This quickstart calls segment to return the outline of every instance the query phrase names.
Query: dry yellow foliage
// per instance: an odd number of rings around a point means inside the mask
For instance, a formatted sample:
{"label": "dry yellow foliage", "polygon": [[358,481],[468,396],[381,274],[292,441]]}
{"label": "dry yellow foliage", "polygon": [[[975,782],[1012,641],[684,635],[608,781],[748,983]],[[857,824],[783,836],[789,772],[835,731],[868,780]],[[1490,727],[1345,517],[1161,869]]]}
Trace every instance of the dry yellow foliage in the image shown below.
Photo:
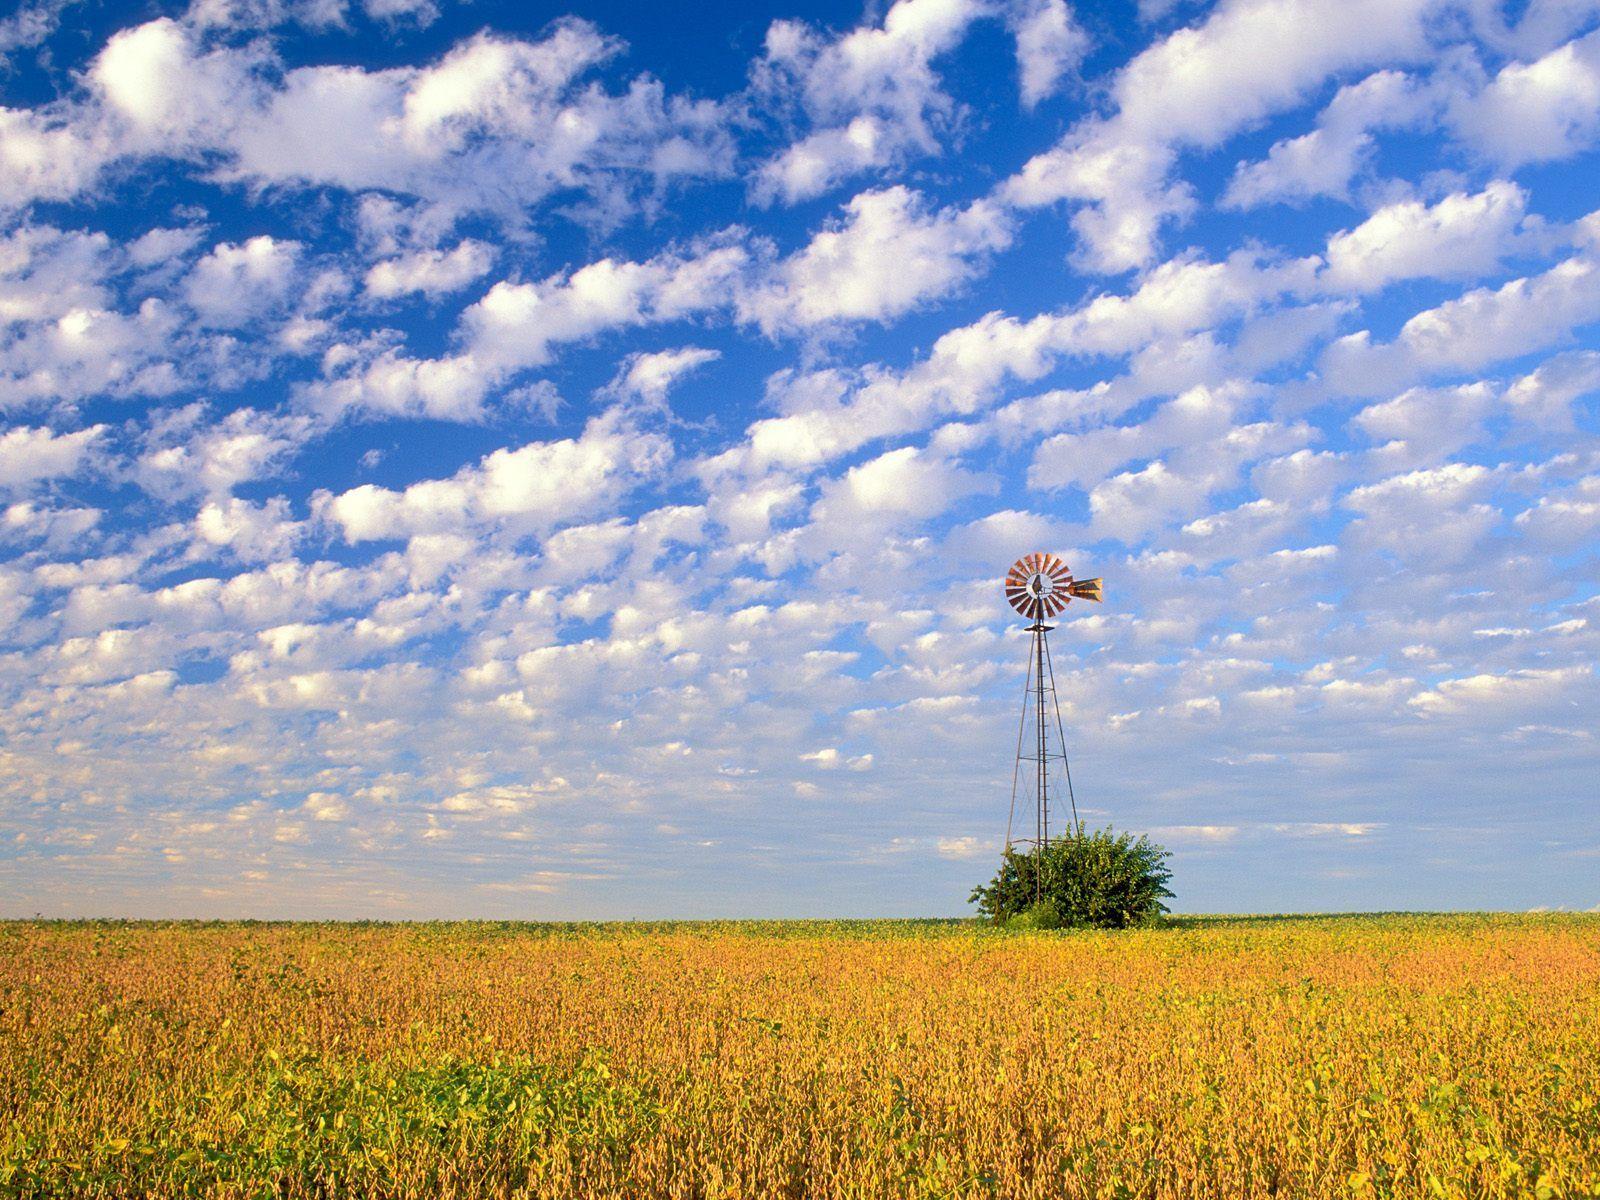
{"label": "dry yellow foliage", "polygon": [[1165,928],[1120,933],[1006,934],[963,922],[764,923],[615,926],[16,923],[0,925],[0,1195],[124,1196],[1107,1197],[1600,1196],[1600,917],[1551,915],[1183,920]]}

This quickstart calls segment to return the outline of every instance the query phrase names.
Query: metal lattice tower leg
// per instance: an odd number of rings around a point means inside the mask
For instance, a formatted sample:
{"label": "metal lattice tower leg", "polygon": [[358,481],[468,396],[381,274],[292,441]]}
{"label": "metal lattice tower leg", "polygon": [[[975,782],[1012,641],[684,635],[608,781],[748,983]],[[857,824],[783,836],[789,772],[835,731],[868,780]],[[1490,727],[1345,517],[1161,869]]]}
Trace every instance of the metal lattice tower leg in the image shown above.
{"label": "metal lattice tower leg", "polygon": [[1046,628],[1041,622],[1032,626],[1034,645],[1035,672],[1037,694],[1035,708],[1037,732],[1037,780],[1036,793],[1039,818],[1039,844],[1041,848],[1049,846],[1049,787],[1047,731],[1045,700],[1046,673],[1044,663],[1044,653]]}
{"label": "metal lattice tower leg", "polygon": [[[1050,845],[1051,760],[1058,760],[1062,766],[1061,776],[1066,781],[1074,833],[1079,825],[1056,687],[1047,636],[1053,627],[1036,621],[1029,629],[1031,638],[1011,797],[1011,815],[1008,819],[1006,849],[1019,842],[1041,848]],[[1035,828],[1034,838],[1013,838],[1016,798],[1024,785],[1023,762],[1032,763]],[[1029,730],[1030,707],[1033,726]],[[1024,752],[1025,737],[1029,752]]]}

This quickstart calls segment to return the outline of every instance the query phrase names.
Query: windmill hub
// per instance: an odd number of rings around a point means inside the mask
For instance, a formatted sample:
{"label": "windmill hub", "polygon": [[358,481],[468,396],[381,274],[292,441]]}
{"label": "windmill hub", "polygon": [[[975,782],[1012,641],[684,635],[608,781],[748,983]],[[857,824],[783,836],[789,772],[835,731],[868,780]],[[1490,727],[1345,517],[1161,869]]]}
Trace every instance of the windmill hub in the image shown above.
{"label": "windmill hub", "polygon": [[[1043,623],[1063,611],[1073,598],[1102,602],[1102,579],[1075,580],[1066,564],[1054,554],[1036,553],[1020,558],[1007,573],[1003,589],[1009,602],[1018,613],[1032,622],[1027,628],[1031,635],[1028,673],[1014,769],[1011,808],[1006,841],[1007,850],[1017,842],[1030,843],[1042,850],[1050,840],[1051,761],[1058,762],[1065,781],[1075,829],[1078,821],[1047,634],[1055,627]],[[1036,818],[1034,837],[1013,838],[1016,804],[1025,761],[1033,764]],[[1032,737],[1025,740],[1032,708]]]}

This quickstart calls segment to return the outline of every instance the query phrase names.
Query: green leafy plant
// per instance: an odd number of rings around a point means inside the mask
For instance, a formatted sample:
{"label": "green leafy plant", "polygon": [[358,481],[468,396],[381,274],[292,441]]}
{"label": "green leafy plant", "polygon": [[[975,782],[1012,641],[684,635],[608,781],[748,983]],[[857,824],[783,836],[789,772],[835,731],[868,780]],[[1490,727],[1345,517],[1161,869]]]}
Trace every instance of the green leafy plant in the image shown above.
{"label": "green leafy plant", "polygon": [[1168,910],[1162,901],[1174,895],[1166,886],[1172,876],[1166,865],[1170,853],[1146,837],[1106,830],[1087,831],[1080,824],[1064,836],[1052,840],[1042,851],[1008,849],[997,873],[989,883],[975,888],[970,898],[984,917],[1012,928],[1125,928],[1153,924]]}
{"label": "green leafy plant", "polygon": [[1048,897],[1034,903],[1019,913],[1006,919],[1004,923],[1006,928],[1019,931],[1044,931],[1060,929],[1064,924],[1059,908],[1054,900]]}

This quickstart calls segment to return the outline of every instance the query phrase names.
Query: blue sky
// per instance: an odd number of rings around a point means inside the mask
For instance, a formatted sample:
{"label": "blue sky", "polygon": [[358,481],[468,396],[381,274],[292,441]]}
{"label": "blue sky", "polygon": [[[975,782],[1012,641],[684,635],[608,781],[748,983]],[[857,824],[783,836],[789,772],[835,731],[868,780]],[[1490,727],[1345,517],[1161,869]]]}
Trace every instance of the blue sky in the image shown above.
{"label": "blue sky", "polygon": [[1062,0],[903,0],[889,7],[599,4],[574,8],[419,0],[198,0],[189,7],[41,0],[0,18],[0,905],[14,914],[601,917],[956,914],[999,854],[1027,641],[998,584],[1019,554],[1048,549],[1107,584],[1104,606],[1072,605],[1053,639],[1080,805],[1089,821],[1149,832],[1175,851],[1177,908],[1204,911],[1600,906],[1596,534],[1600,529],[1600,5],[1582,0],[1162,0],[1075,7]]}

